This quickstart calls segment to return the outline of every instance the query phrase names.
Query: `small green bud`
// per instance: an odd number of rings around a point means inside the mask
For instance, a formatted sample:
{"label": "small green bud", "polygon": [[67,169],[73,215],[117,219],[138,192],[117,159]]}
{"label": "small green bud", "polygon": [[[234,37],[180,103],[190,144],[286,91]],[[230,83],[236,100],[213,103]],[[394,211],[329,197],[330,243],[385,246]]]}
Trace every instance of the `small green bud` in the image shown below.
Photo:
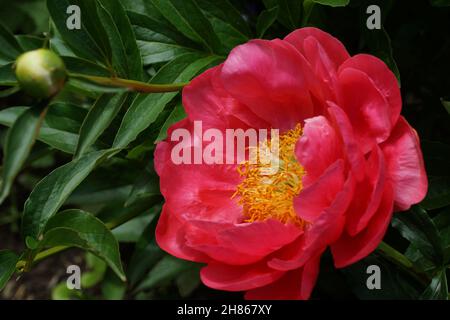
{"label": "small green bud", "polygon": [[67,75],[65,66],[61,58],[53,52],[47,49],[39,49],[27,52],[19,56],[16,61],[15,68],[15,74],[20,86],[26,93],[35,98],[42,99],[49,98],[55,95],[61,90],[65,83]]}

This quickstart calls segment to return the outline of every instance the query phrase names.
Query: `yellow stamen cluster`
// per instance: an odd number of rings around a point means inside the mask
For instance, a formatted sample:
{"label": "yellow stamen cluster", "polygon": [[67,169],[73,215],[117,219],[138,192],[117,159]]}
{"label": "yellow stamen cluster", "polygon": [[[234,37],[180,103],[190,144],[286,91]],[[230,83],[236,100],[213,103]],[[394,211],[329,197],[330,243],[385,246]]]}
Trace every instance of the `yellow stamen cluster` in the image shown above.
{"label": "yellow stamen cluster", "polygon": [[249,160],[244,162],[238,166],[238,172],[244,179],[237,187],[236,191],[233,197],[238,197],[238,203],[243,206],[244,214],[244,222],[250,222],[261,221],[272,218],[284,223],[292,223],[297,225],[303,227],[304,222],[296,215],[293,204],[294,197],[298,195],[302,188],[302,178],[305,173],[304,169],[296,159],[295,154],[295,145],[302,132],[301,126],[297,125],[294,129],[290,130],[278,137],[278,154],[276,154],[276,159],[261,161],[261,155],[271,149],[273,142],[269,139],[261,143],[256,147],[250,148]]}

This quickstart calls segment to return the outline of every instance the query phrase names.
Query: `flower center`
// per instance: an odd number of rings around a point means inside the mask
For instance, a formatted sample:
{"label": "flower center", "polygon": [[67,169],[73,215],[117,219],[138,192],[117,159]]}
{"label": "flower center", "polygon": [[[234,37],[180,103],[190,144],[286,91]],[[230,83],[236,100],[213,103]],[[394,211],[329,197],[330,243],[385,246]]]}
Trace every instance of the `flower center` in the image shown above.
{"label": "flower center", "polygon": [[[304,169],[296,159],[295,154],[295,145],[302,132],[301,126],[297,125],[294,129],[288,131],[278,137],[273,137],[263,142],[260,142],[258,146],[249,148],[249,160],[244,162],[237,167],[238,172],[244,179],[237,187],[234,197],[238,196],[238,203],[243,206],[244,214],[244,221],[249,222],[262,221],[268,219],[275,219],[283,223],[293,223],[303,228],[304,222],[296,214],[294,209],[293,200],[300,192],[302,188],[302,178],[305,173]],[[275,148],[279,152],[272,152]]]}

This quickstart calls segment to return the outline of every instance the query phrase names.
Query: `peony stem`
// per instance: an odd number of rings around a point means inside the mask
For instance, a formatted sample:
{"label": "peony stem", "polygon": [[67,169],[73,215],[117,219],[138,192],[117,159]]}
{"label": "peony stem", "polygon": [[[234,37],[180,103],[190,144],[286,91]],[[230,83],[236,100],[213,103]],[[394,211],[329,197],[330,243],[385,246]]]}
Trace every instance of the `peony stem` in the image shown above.
{"label": "peony stem", "polygon": [[408,258],[398,251],[386,243],[382,241],[376,250],[388,260],[392,262],[410,274],[414,278],[423,284],[428,285],[431,280],[426,274],[416,268],[412,262]]}
{"label": "peony stem", "polygon": [[152,84],[139,81],[132,80],[119,78],[115,77],[104,77],[81,74],[74,73],[70,73],[69,77],[77,79],[86,80],[100,85],[109,86],[128,89],[128,90],[143,93],[153,93],[174,92],[179,91],[185,86],[189,84],[189,82],[182,83],[168,84]]}

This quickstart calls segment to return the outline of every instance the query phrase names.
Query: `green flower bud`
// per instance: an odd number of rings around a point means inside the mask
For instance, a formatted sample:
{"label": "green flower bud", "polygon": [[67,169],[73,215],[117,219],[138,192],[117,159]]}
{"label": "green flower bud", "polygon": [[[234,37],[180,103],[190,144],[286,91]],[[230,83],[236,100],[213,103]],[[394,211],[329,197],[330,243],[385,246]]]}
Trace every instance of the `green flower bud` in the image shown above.
{"label": "green flower bud", "polygon": [[50,98],[59,92],[64,85],[67,76],[65,66],[61,58],[53,52],[47,49],[39,49],[27,52],[19,56],[16,61],[15,68],[15,74],[19,84],[26,93],[35,98],[41,99]]}

